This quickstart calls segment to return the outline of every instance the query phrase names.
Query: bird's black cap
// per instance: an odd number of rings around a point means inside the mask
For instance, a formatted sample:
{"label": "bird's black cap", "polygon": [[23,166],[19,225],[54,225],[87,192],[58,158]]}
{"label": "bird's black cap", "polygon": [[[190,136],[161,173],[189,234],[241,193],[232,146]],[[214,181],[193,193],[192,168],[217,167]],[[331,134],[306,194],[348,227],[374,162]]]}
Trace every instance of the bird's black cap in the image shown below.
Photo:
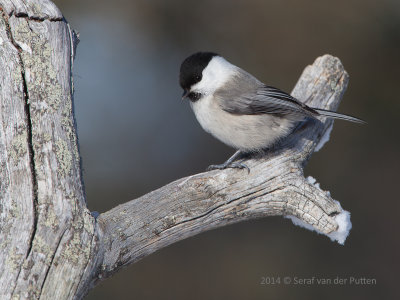
{"label": "bird's black cap", "polygon": [[181,65],[179,78],[180,86],[185,90],[189,90],[191,86],[199,82],[202,78],[202,72],[207,65],[214,56],[218,56],[218,54],[211,52],[198,52],[186,58]]}

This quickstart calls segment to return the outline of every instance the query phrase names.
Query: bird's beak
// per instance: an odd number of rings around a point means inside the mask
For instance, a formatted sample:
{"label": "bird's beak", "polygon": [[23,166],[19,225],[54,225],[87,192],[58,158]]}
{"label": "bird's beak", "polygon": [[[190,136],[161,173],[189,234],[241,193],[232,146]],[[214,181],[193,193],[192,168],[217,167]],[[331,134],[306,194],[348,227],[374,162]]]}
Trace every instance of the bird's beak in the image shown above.
{"label": "bird's beak", "polygon": [[184,90],[182,96],[182,100],[183,100],[187,97],[190,92],[189,90]]}

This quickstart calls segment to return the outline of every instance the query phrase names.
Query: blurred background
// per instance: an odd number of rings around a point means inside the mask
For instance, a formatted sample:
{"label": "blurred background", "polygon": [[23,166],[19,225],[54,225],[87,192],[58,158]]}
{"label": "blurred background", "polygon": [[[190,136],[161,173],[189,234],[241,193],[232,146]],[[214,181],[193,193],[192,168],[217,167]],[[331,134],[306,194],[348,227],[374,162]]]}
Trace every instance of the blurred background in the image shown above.
{"label": "blurred background", "polygon": [[[114,0],[57,1],[57,4],[72,27],[80,33],[80,42],[74,67],[75,107],[89,209],[102,212],[182,177],[203,171],[210,164],[223,162],[234,151],[203,132],[188,104],[181,101],[181,91],[178,85],[178,70],[183,59],[194,52],[204,50],[217,52],[263,81],[290,92],[305,66],[312,63],[318,56],[328,53],[339,57],[350,75],[350,82],[339,111],[357,116],[369,122],[365,127],[336,120],[329,143],[309,161],[305,174],[314,176],[351,214],[353,228],[344,246],[331,242],[328,238],[292,225],[291,221],[276,217],[241,223],[205,233],[180,242],[149,256],[105,281],[90,292],[86,299],[284,299],[338,299],[400,299],[398,290],[400,249],[398,215],[400,198],[398,193],[400,141],[399,127],[400,103],[398,94],[400,74],[400,0],[359,0],[315,1],[308,0],[228,1],[140,0],[130,1]],[[368,278],[377,280],[375,285],[261,285],[262,277],[286,277],[306,278]]]}

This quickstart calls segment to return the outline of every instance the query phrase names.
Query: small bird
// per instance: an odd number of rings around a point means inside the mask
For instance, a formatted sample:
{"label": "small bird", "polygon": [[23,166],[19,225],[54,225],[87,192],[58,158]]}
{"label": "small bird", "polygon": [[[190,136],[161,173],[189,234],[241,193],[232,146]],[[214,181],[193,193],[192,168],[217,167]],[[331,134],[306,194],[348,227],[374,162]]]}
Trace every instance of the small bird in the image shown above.
{"label": "small bird", "polygon": [[290,134],[299,122],[308,117],[314,118],[325,117],[341,119],[358,123],[366,123],[357,118],[327,110],[312,108],[279,89],[266,85],[247,72],[229,62],[221,56],[212,52],[198,52],[185,59],[181,65],[179,79],[183,91],[182,100],[188,99],[197,119],[204,130],[226,144],[238,150],[227,161],[219,165],[211,165],[208,170],[214,169],[237,168],[250,170],[246,165],[235,161],[241,154],[256,152],[267,149]]}

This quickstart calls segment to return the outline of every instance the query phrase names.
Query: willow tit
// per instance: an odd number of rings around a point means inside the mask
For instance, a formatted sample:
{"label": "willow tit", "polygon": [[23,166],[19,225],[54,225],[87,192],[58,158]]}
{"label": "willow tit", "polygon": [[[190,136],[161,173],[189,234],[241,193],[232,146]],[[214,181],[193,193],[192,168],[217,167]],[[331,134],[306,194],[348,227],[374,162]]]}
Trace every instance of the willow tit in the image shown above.
{"label": "willow tit", "polygon": [[186,58],[181,65],[179,79],[183,92],[182,99],[188,99],[197,119],[205,131],[211,134],[224,143],[238,150],[225,163],[218,165],[211,165],[209,169],[241,168],[245,168],[249,171],[248,167],[242,163],[234,162],[241,154],[255,152],[269,148],[280,140],[289,135],[298,123],[307,117],[316,118],[320,116],[346,120],[359,123],[366,123],[354,117],[322,109],[311,108],[288,94],[276,88],[264,84],[250,74],[238,67],[230,63],[218,54],[210,52],[198,52]]}

